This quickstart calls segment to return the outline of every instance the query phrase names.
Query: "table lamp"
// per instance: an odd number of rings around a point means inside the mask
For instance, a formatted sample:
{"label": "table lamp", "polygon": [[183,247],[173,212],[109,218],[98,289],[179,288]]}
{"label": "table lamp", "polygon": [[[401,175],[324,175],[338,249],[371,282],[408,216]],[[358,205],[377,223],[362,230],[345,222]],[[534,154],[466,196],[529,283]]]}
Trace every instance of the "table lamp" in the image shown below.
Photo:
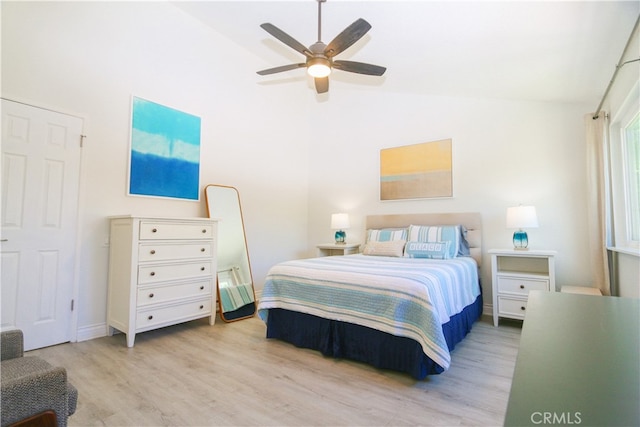
{"label": "table lamp", "polygon": [[331,215],[331,228],[337,230],[335,233],[335,242],[338,244],[345,244],[346,234],[344,230],[350,227],[349,218],[347,213],[337,213]]}
{"label": "table lamp", "polygon": [[515,250],[528,250],[528,236],[524,228],[538,228],[538,223],[535,206],[518,206],[516,207],[509,207],[507,210],[507,221],[506,228],[517,228],[513,235],[513,244]]}

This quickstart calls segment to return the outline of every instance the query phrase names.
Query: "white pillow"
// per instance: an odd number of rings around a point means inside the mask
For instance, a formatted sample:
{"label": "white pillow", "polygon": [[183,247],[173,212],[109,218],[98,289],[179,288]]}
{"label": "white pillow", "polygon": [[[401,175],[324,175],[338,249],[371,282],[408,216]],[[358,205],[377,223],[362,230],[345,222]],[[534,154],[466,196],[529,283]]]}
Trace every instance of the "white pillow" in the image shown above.
{"label": "white pillow", "polygon": [[371,241],[367,243],[364,247],[362,252],[364,255],[381,256],[398,257],[402,257],[404,252],[405,240],[393,240],[391,241]]}

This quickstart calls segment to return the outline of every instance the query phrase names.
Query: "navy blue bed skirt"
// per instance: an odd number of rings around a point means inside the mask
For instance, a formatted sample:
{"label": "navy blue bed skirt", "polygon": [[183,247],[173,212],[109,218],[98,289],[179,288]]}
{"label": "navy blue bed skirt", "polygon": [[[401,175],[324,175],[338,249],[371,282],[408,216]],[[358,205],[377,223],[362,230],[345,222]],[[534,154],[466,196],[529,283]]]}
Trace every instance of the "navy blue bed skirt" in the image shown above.
{"label": "navy blue bed skirt", "polygon": [[[360,325],[326,319],[303,313],[280,309],[270,309],[267,321],[267,337],[283,340],[299,347],[317,350],[326,356],[349,359],[366,363],[380,369],[389,369],[407,373],[417,379],[423,379],[427,376],[441,373],[445,370],[424,354],[419,343],[409,338],[396,336]],[[483,306],[482,295],[479,295],[476,301],[451,318],[443,327],[444,336],[450,351],[469,333],[474,322],[480,318]]]}

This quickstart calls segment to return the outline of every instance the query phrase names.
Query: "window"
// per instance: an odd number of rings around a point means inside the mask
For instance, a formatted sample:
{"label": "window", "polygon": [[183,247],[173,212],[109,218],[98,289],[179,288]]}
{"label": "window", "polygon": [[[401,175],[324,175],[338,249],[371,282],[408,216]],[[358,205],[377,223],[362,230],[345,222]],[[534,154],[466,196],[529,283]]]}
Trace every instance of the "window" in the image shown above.
{"label": "window", "polygon": [[627,227],[627,240],[637,243],[640,242],[640,113],[636,113],[630,123],[624,127],[621,137],[623,157],[625,164],[624,176],[625,188],[625,200]]}
{"label": "window", "polygon": [[640,107],[640,83],[637,83],[611,124],[610,140],[611,160],[610,170],[611,174],[611,190],[613,214],[614,245],[616,249],[633,253],[640,255]]}

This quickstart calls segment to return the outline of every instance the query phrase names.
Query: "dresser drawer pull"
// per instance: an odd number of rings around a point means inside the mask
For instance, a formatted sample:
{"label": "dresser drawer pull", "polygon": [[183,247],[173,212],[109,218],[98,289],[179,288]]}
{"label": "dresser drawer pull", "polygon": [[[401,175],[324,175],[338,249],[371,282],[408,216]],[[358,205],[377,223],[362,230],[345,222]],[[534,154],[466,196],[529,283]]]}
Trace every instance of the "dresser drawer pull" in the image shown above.
{"label": "dresser drawer pull", "polygon": [[151,250],[150,253],[152,255],[153,255],[157,252],[155,250]]}
{"label": "dresser drawer pull", "polygon": [[153,228],[152,231],[154,233],[158,232],[157,231],[157,228]]}
{"label": "dresser drawer pull", "polygon": [[205,267],[203,267],[205,266],[201,267],[201,271],[205,271]]}
{"label": "dresser drawer pull", "polygon": [[521,306],[521,310],[524,311],[526,310],[526,307],[525,306]]}
{"label": "dresser drawer pull", "polygon": [[204,290],[204,286],[200,286],[200,290]]}
{"label": "dresser drawer pull", "polygon": [[148,320],[152,320],[153,319],[153,315],[149,315],[148,318]]}
{"label": "dresser drawer pull", "polygon": [[201,252],[205,252],[207,250],[205,248],[201,248]]}
{"label": "dresser drawer pull", "polygon": [[149,298],[153,298],[154,297],[154,293],[150,293],[149,296]]}
{"label": "dresser drawer pull", "polygon": [[203,234],[206,234],[207,232],[206,228],[205,230],[204,228],[202,231]]}
{"label": "dresser drawer pull", "polygon": [[524,289],[525,287],[525,286],[521,284],[520,287],[520,289]]}
{"label": "dresser drawer pull", "polygon": [[204,307],[204,305],[200,305],[200,307],[198,308],[203,309]]}
{"label": "dresser drawer pull", "polygon": [[153,272],[150,272],[150,276],[155,276],[155,272],[151,271]]}

